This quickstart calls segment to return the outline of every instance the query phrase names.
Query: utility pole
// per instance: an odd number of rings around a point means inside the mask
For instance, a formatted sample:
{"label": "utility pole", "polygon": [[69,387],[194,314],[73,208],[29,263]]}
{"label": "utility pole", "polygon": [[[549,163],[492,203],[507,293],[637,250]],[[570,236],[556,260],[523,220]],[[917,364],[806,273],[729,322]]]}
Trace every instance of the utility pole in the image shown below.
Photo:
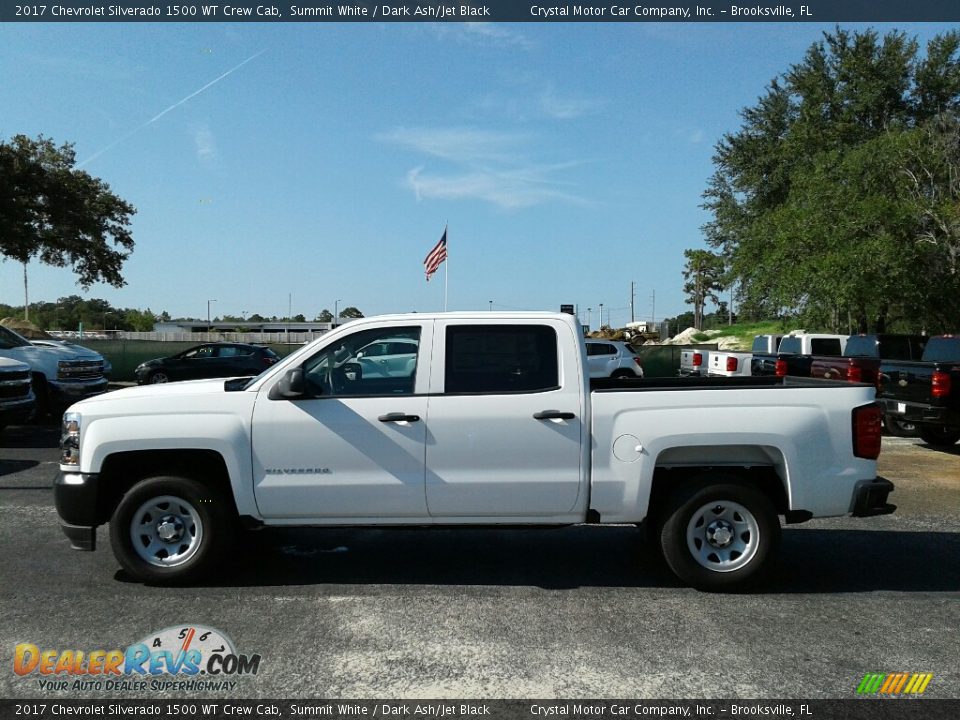
{"label": "utility pole", "polygon": [[635,322],[635,282],[631,280],[630,305],[631,319],[631,323]]}
{"label": "utility pole", "polygon": [[652,301],[651,318],[651,322],[655,322],[655,288],[652,292]]}

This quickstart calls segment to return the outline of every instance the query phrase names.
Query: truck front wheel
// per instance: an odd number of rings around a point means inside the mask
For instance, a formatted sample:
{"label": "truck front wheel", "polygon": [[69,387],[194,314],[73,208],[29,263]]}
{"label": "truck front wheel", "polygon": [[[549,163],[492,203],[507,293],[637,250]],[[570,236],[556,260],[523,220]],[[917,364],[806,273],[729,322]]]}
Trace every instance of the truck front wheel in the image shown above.
{"label": "truck front wheel", "polygon": [[140,481],[124,495],[113,514],[110,524],[111,545],[115,556],[125,570],[138,581],[159,584],[178,584],[196,580],[213,567],[226,550],[233,525],[229,505],[219,492],[191,478],[171,476],[157,476]]}
{"label": "truck front wheel", "polygon": [[740,590],[759,580],[770,567],[780,542],[780,526],[777,514],[770,500],[756,488],[729,477],[697,479],[680,487],[669,500],[659,536],[664,556],[670,568],[681,580],[698,589],[712,591]]}

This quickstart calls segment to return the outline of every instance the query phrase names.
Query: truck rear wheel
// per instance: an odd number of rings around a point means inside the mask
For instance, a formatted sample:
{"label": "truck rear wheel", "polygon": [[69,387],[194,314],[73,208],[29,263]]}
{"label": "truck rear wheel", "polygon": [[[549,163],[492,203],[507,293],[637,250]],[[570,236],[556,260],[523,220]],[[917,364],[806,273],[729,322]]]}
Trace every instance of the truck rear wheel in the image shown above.
{"label": "truck rear wheel", "polygon": [[916,425],[908,421],[893,417],[889,415],[885,415],[883,419],[884,427],[891,436],[898,437],[916,437],[919,433]]}
{"label": "truck rear wheel", "polygon": [[214,567],[227,548],[233,526],[230,506],[221,493],[191,478],[171,476],[157,476],[140,481],[124,495],[111,518],[110,527],[111,545],[115,556],[125,570],[137,580],[157,584],[179,584],[195,580]]}
{"label": "truck rear wheel", "polygon": [[780,541],[780,526],[777,514],[770,500],[756,488],[728,476],[708,476],[696,479],[680,487],[668,501],[660,533],[660,541],[667,564],[680,579],[698,589],[710,591],[729,591],[742,589],[759,581],[770,568]]}
{"label": "truck rear wheel", "polygon": [[948,447],[954,445],[960,438],[960,429],[937,425],[919,425],[919,435],[927,444],[937,447]]}

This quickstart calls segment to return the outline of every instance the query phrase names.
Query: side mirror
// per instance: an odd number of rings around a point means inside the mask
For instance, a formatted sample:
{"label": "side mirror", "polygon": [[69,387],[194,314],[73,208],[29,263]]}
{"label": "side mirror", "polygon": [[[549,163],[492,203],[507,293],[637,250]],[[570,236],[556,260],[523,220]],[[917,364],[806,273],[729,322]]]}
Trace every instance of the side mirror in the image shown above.
{"label": "side mirror", "polygon": [[288,370],[272,388],[269,394],[269,399],[274,400],[291,400],[305,397],[306,387],[303,368],[298,367]]}

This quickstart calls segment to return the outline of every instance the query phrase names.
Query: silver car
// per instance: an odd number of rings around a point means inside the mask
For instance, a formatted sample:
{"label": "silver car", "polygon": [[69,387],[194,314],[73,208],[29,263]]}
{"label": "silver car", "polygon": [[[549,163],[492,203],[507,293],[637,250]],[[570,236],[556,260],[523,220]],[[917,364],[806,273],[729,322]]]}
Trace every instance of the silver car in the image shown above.
{"label": "silver car", "polygon": [[622,378],[643,378],[643,370],[640,359],[635,350],[627,343],[619,341],[595,340],[587,339],[586,343],[588,371],[591,378],[603,378],[607,377]]}

